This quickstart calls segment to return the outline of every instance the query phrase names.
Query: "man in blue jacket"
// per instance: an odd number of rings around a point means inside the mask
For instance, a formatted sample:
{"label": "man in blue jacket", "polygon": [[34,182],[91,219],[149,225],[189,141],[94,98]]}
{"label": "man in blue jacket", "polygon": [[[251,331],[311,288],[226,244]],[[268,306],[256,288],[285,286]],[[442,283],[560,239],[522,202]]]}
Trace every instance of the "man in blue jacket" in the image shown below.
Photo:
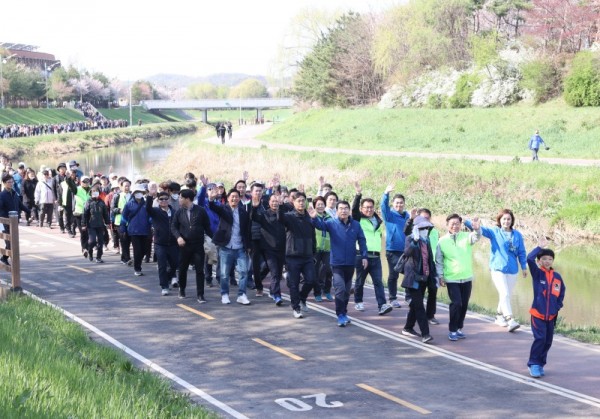
{"label": "man in blue jacket", "polygon": [[126,234],[130,237],[133,248],[134,270],[135,276],[142,276],[142,260],[147,246],[147,242],[150,231],[150,222],[146,207],[144,197],[146,190],[143,185],[139,184],[134,187],[133,194],[133,198],[128,201],[123,209],[120,224],[120,230],[122,234]]}
{"label": "man in blue jacket", "polygon": [[390,208],[389,195],[393,189],[393,185],[388,185],[385,190],[381,202],[381,208],[382,216],[385,222],[386,232],[386,257],[388,264],[388,288],[390,304],[395,308],[399,308],[402,306],[397,299],[397,286],[399,274],[394,269],[405,249],[405,241],[406,237],[404,231],[406,222],[410,219],[410,214],[405,209],[405,197],[400,194],[395,194]]}
{"label": "man in blue jacket", "polygon": [[329,232],[331,243],[331,266],[333,274],[333,283],[335,290],[336,313],[338,318],[338,326],[343,327],[350,323],[347,313],[347,309],[356,261],[356,243],[358,242],[360,256],[362,260],[362,266],[366,271],[368,264],[366,239],[360,224],[350,217],[350,204],[346,201],[338,201],[336,208],[337,218],[324,219],[317,216],[317,212],[311,205],[308,210],[313,226],[318,229]]}

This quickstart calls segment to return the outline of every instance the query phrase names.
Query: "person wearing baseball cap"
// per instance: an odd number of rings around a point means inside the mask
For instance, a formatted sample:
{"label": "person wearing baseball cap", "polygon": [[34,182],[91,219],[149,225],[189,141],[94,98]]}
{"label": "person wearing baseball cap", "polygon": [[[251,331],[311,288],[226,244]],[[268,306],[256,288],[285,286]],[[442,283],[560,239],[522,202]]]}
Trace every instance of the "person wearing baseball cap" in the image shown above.
{"label": "person wearing baseball cap", "polygon": [[88,230],[82,229],[83,219],[83,215],[85,204],[90,198],[91,187],[90,186],[90,178],[87,176],[82,176],[80,180],[80,185],[77,187],[76,180],[77,173],[72,170],[70,177],[67,177],[65,181],[68,186],[69,191],[73,194],[75,202],[73,213],[73,233],[79,228],[80,236],[80,242],[83,256],[87,259],[88,255]]}
{"label": "person wearing baseball cap", "polygon": [[146,209],[146,203],[144,197],[147,191],[143,184],[136,184],[133,189],[133,198],[126,203],[121,215],[120,228],[121,235],[126,233],[130,238],[133,247],[134,271],[135,276],[142,276],[142,260],[147,247],[147,242],[150,231],[150,222],[148,213]]}

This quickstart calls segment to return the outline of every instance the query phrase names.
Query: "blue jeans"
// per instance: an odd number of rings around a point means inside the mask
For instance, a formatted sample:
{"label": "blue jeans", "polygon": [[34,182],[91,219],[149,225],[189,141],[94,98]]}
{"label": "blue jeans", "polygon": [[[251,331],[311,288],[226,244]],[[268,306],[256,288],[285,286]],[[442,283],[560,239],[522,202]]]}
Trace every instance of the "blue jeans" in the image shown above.
{"label": "blue jeans", "polygon": [[394,270],[394,268],[398,262],[403,253],[402,251],[386,251],[386,257],[388,264],[388,284],[389,300],[392,301],[397,299],[397,286],[399,275],[399,273]]}
{"label": "blue jeans", "polygon": [[170,245],[165,245],[155,244],[155,250],[157,258],[159,281],[159,283],[162,289],[168,289],[171,278],[175,277],[179,259],[179,249],[177,244],[174,243]]}
{"label": "blue jeans", "polygon": [[333,276],[333,286],[335,289],[335,297],[336,315],[347,314],[347,307],[349,300],[350,292],[352,284],[352,279],[354,272],[354,266],[332,266]]}
{"label": "blue jeans", "polygon": [[355,303],[363,302],[363,291],[367,275],[370,275],[374,286],[375,295],[379,308],[386,303],[385,292],[382,280],[382,270],[381,259],[378,257],[368,257],[368,265],[367,269],[363,269],[361,256],[357,256],[356,261],[356,274],[354,299]]}
{"label": "blue jeans", "polygon": [[[316,272],[313,257],[286,257],[286,264],[288,276],[287,284],[290,292],[291,305],[293,310],[300,310],[300,300],[305,302],[311,289],[313,288],[316,280]],[[304,282],[300,290],[300,277],[301,273],[304,279]]]}
{"label": "blue jeans", "polygon": [[248,257],[245,249],[231,249],[224,247],[219,247],[219,267],[221,275],[220,274],[221,295],[229,294],[229,274],[234,266],[239,276],[239,280],[238,297],[246,293],[246,289],[248,273]]}

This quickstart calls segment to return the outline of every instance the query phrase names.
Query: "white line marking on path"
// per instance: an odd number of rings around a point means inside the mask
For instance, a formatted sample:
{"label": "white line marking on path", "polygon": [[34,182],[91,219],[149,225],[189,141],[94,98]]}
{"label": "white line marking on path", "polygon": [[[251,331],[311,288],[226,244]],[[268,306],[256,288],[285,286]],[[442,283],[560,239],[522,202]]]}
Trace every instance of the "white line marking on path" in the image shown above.
{"label": "white line marking on path", "polygon": [[[358,319],[351,317],[352,325],[402,343],[443,357],[499,376],[505,378],[574,400],[596,407],[600,407],[600,399],[548,383],[535,380],[526,376],[491,365],[444,349],[419,342],[416,342],[410,338]],[[310,308],[315,311],[326,315],[333,318],[337,318],[334,310],[328,309],[312,303],[306,303]],[[282,293],[282,297],[289,301],[289,296]]]}
{"label": "white line marking on path", "polygon": [[[169,371],[141,355],[91,324],[66,310],[50,302],[43,299],[28,291],[24,290],[23,293],[38,301],[51,307],[59,311],[69,318],[101,337],[119,349],[171,380],[183,387],[192,393],[200,397],[209,403],[237,419],[249,419],[248,417],[232,408],[228,405],[220,401]],[[5,280],[0,280],[1,283],[7,284]]]}

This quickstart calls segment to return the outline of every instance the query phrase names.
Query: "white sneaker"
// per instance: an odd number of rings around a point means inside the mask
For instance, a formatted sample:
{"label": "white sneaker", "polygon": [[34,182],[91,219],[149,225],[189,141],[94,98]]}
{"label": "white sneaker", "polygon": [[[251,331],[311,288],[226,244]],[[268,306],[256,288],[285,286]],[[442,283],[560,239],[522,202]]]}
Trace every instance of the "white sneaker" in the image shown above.
{"label": "white sneaker", "polygon": [[173,288],[178,288],[179,286],[178,280],[175,276],[173,279],[172,277],[171,286]]}
{"label": "white sneaker", "polygon": [[223,294],[222,297],[222,304],[230,304],[230,299],[228,295],[227,294]]}
{"label": "white sneaker", "polygon": [[168,296],[169,294],[169,290],[167,289],[162,289],[162,296]]}
{"label": "white sneaker", "polygon": [[365,310],[364,305],[361,301],[360,303],[356,303],[355,306],[355,310],[359,311],[363,311]]}
{"label": "white sneaker", "polygon": [[306,302],[302,301],[300,303],[301,311],[304,312],[308,312],[309,310],[307,305]]}
{"label": "white sneaker", "polygon": [[508,323],[504,317],[505,316],[499,315],[496,316],[495,324],[496,324],[502,327],[507,327],[508,325]]}
{"label": "white sneaker", "polygon": [[511,318],[508,323],[508,332],[512,332],[516,330],[520,327],[520,324],[513,319]]}
{"label": "white sneaker", "polygon": [[303,315],[301,311],[299,310],[293,310],[293,314],[295,318],[300,319],[298,318],[303,318]]}
{"label": "white sneaker", "polygon": [[237,303],[239,303],[243,305],[249,305],[250,303],[250,302],[247,297],[246,294],[241,294],[243,295],[238,296],[237,301]]}

